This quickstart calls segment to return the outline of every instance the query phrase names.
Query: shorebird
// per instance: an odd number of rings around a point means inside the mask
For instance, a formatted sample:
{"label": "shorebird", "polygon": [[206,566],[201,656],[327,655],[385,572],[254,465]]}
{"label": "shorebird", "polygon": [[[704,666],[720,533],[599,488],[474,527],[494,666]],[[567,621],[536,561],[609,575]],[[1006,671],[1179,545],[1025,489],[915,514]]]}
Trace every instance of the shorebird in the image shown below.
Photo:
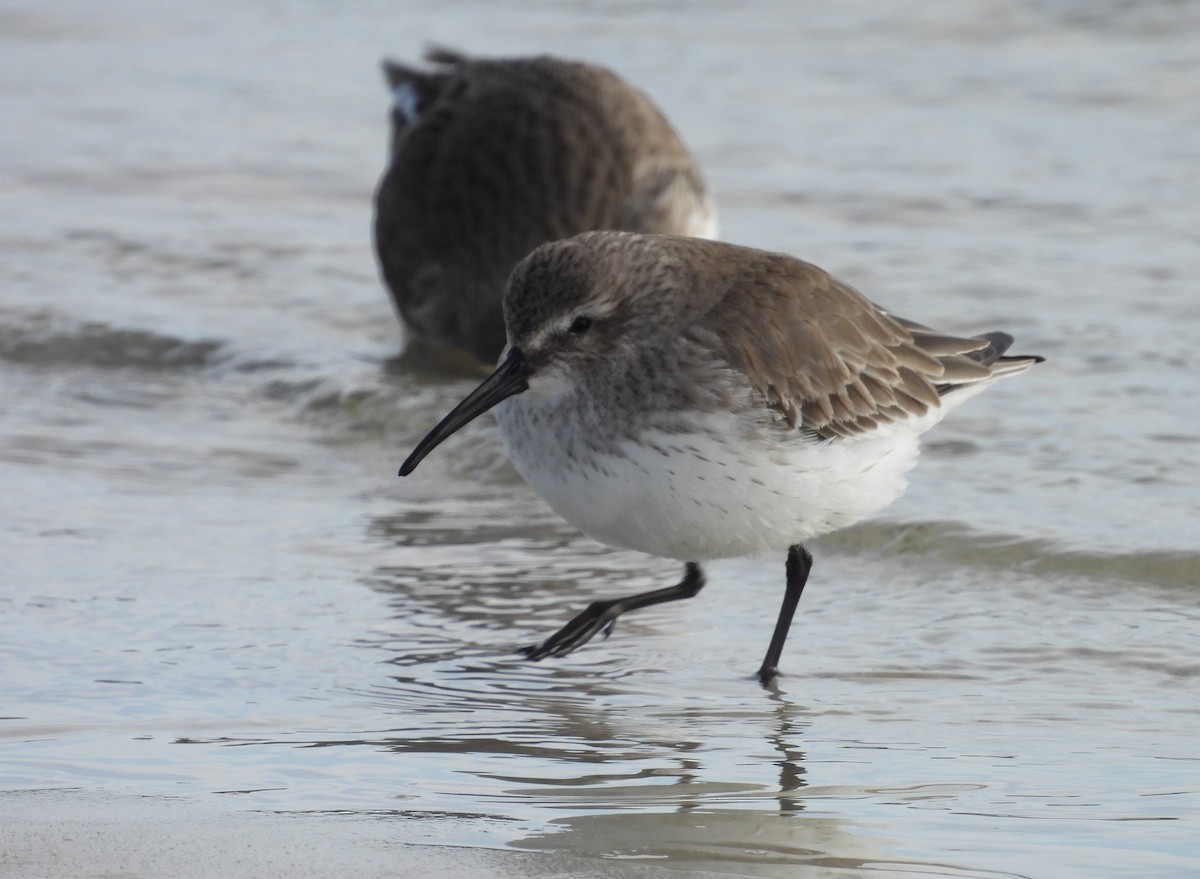
{"label": "shorebird", "polygon": [[382,65],[393,96],[390,160],[375,194],[375,246],[382,274],[409,337],[434,350],[461,350],[490,368],[505,343],[501,304],[506,279],[517,261],[539,244],[596,228],[715,237],[716,215],[698,167],[662,112],[641,92],[604,67],[546,56],[502,59],[476,58],[437,48],[425,55],[433,70],[421,71],[389,60]]}
{"label": "shorebird", "polygon": [[524,650],[532,660],[572,653],[627,611],[695,596],[705,584],[701,563],[715,558],[787,551],[785,596],[758,678],[765,684],[777,675],[779,659],[813,560],[803,543],[875,513],[900,496],[919,453],[919,438],[953,409],[997,380],[1022,373],[1042,357],[1003,355],[1014,339],[1000,331],[959,338],[892,315],[818,267],[789,256],[694,238],[595,232],[541,246],[517,265],[503,303],[509,343],[497,369],[419,442],[399,471],[407,476],[439,442],[493,406],[514,466],[555,511],[586,534],[609,545],[685,561],[685,577],[674,586],[618,599],[595,601],[550,638]]}

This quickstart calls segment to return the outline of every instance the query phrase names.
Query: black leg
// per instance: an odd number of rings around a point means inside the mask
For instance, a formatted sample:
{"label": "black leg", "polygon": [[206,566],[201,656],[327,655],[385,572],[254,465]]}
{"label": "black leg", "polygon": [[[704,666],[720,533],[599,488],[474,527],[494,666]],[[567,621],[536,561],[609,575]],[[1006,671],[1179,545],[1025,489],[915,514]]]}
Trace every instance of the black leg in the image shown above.
{"label": "black leg", "polygon": [[791,624],[796,609],[812,565],[812,555],[802,546],[798,544],[789,548],[786,569],[787,574],[786,591],[771,641],[761,667],[758,672],[759,681],[765,685],[778,676],[778,664]]}
{"label": "black leg", "polygon": [[541,643],[524,648],[520,651],[533,660],[539,660],[549,656],[564,656],[582,646],[600,632],[609,633],[617,617],[626,612],[662,603],[694,597],[705,584],[703,571],[697,563],[687,563],[683,580],[674,586],[637,594],[621,599],[595,601],[557,632]]}

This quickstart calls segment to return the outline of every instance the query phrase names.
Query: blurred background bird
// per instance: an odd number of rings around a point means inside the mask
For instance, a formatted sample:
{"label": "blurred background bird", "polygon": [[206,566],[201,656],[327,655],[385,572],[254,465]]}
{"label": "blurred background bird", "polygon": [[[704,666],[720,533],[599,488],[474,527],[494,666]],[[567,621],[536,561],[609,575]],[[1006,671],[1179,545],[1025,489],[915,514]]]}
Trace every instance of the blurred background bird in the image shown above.
{"label": "blurred background bird", "polygon": [[716,213],[697,164],[665,116],[647,96],[604,67],[546,56],[504,59],[476,58],[438,47],[427,52],[428,71],[387,60],[382,64],[393,98],[390,158],[375,195],[374,242],[381,272],[408,335],[408,348],[422,349],[442,361],[492,366],[506,342],[500,300],[512,266],[539,244],[590,230],[606,229],[715,237]]}

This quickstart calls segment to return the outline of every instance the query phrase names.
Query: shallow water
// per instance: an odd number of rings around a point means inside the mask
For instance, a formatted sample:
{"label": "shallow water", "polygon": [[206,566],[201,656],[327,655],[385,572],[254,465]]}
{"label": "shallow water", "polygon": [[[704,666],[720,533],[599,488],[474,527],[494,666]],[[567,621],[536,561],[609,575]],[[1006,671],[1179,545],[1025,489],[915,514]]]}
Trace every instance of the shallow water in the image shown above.
{"label": "shallow water", "polygon": [[[996,0],[949,10],[915,2],[799,10],[791,4],[367,3],[349,11],[320,4],[220,3],[146,13],[143,4],[0,6],[0,100],[11,134],[0,142],[0,554],[0,816],[58,809],[72,795],[146,799],[236,815],[309,815],[334,846],[348,817],[379,823],[389,841],[578,855],[593,870],[624,876],[630,865],[741,876],[1185,876],[1200,872],[1200,697],[1200,442],[1196,278],[1200,273],[1200,5]],[[708,171],[728,240],[790,251],[836,271],[897,312],[955,330],[1006,329],[1049,362],[966,406],[933,433],[908,495],[874,521],[815,543],[816,566],[774,692],[751,682],[782,592],[782,558],[714,563],[702,597],[624,619],[613,636],[561,661],[526,664],[512,650],[550,632],[592,597],[649,589],[679,576],[674,564],[606,549],[577,535],[518,482],[488,422],[462,432],[403,482],[394,471],[413,443],[472,383],[409,365],[369,251],[370,194],[387,142],[378,56],[414,58],[426,40],[501,54],[548,50],[607,62],[647,89],[669,113]],[[33,808],[30,791],[62,795]],[[5,876],[33,873],[0,858]]]}

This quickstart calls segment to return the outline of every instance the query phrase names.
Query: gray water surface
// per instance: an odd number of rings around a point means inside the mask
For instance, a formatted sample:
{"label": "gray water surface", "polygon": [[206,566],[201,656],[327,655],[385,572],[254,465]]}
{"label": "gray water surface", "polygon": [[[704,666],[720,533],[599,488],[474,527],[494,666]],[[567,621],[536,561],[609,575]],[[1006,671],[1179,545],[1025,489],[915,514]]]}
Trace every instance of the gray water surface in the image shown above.
{"label": "gray water surface", "polygon": [[[325,850],[286,874],[421,875],[409,847],[505,852],[461,875],[703,875],[791,877],[1183,877],[1200,874],[1200,382],[1200,174],[1200,4],[1109,2],[748,4],[518,3],[208,3],[194,7],[64,1],[45,8],[0,3],[0,200],[0,825],[0,876],[55,875],[101,821],[126,821],[125,848],[96,848],[75,875],[161,875],[171,851],[202,838],[194,820],[171,823],[172,840],[135,845],[156,814],[231,819],[212,834],[258,852],[254,876],[301,836]],[[646,89],[669,113],[709,174],[727,240],[791,252],[836,272],[894,311],[956,332],[1005,328],[1048,363],[973,400],[931,434],[908,495],[875,520],[813,544],[816,565],[774,691],[752,681],[782,593],[782,557],[714,563],[700,598],[624,618],[613,636],[562,660],[528,664],[513,651],[551,632],[591,599],[658,587],[680,576],[675,564],[598,546],[551,514],[510,469],[490,421],[456,435],[406,481],[394,471],[411,446],[473,383],[409,364],[369,249],[370,197],[388,139],[379,57],[415,58],[427,40],[501,55],[545,51],[606,62]],[[76,829],[46,846],[23,827],[67,815]],[[235,875],[231,849],[213,846],[212,874]],[[173,875],[203,875],[204,860]]]}

